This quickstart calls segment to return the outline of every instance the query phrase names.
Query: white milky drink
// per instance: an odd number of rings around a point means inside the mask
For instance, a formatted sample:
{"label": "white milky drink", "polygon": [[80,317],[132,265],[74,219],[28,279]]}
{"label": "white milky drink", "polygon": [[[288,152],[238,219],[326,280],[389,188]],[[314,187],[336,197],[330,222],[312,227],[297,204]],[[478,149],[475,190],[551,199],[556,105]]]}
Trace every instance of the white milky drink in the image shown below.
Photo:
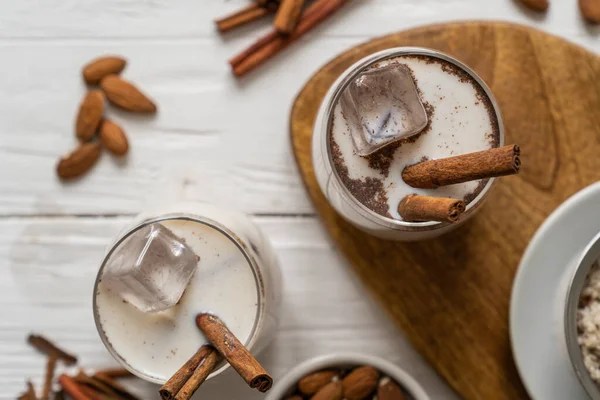
{"label": "white milky drink", "polygon": [[[362,229],[380,237],[401,240],[415,240],[436,236],[458,225],[438,222],[404,222],[397,209],[400,202],[409,193],[466,200],[467,208],[459,223],[471,216],[483,200],[494,179],[474,181],[432,189],[419,189],[408,186],[402,179],[402,172],[405,167],[425,160],[445,158],[502,146],[504,138],[502,121],[495,101],[489,89],[473,71],[453,58],[435,51],[421,48],[397,48],[376,53],[356,63],[342,74],[329,90],[318,113],[313,136],[313,163],[320,187],[332,206],[345,218]],[[357,124],[354,116],[344,100],[353,82],[360,81],[365,74],[392,69],[395,67],[409,70],[427,115],[428,124],[415,135],[402,138],[368,155],[356,145]],[[388,93],[402,85],[389,85],[370,93],[381,94],[381,100],[374,96],[366,99],[366,103],[384,104],[402,102],[403,93]],[[363,127],[381,126],[381,118],[386,122],[392,112],[384,111],[381,115],[370,112],[364,115]],[[411,127],[410,120],[392,121],[401,133]]]}
{"label": "white milky drink", "polygon": [[[264,348],[272,338],[276,328],[278,306],[281,288],[280,273],[271,247],[258,229],[246,216],[205,204],[181,204],[159,212],[140,216],[131,228],[127,229],[111,248],[99,272],[94,294],[94,315],[101,338],[112,355],[125,367],[138,376],[149,381],[161,384],[170,378],[206,341],[195,323],[195,316],[202,312],[210,312],[220,317],[237,337],[255,354]],[[123,289],[105,276],[112,257],[127,249],[128,242],[127,237],[154,224],[158,224],[183,242],[192,251],[200,257],[197,266],[185,291],[176,305],[163,311],[153,312],[143,312],[116,292]],[[227,368],[229,364],[222,364],[211,376],[215,376]]]}

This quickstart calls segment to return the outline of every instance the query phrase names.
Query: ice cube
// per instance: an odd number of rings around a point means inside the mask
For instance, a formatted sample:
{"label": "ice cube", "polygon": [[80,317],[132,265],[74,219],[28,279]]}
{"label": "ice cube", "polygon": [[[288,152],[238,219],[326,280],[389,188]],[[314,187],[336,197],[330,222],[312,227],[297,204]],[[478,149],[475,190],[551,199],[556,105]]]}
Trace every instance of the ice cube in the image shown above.
{"label": "ice cube", "polygon": [[406,65],[393,62],[384,66],[370,69],[364,72],[352,82],[348,86],[341,95],[340,103],[342,112],[349,125],[351,137],[357,154],[363,156],[370,154],[392,142],[415,135],[424,129],[428,122],[428,117],[409,69]]}
{"label": "ice cube", "polygon": [[105,268],[103,279],[106,284],[126,301],[145,312],[158,312],[172,307],[179,301],[196,269],[200,258],[186,245],[184,241],[160,223],[153,223],[138,230],[121,243],[111,256]]}

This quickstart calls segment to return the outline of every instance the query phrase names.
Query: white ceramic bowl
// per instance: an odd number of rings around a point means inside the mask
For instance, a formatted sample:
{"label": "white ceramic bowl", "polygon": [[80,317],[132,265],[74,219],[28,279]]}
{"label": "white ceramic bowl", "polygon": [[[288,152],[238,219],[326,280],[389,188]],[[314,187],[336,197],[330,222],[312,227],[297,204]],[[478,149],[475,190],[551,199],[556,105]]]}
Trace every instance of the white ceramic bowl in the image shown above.
{"label": "white ceramic bowl", "polygon": [[430,398],[419,384],[412,377],[399,367],[385,360],[375,356],[352,353],[340,353],[330,355],[320,356],[306,361],[293,368],[284,376],[276,380],[274,387],[268,393],[266,400],[282,400],[289,390],[302,378],[310,373],[329,368],[370,365],[381,371],[382,374],[390,377],[403,387],[407,392],[411,394],[414,400],[430,400]]}

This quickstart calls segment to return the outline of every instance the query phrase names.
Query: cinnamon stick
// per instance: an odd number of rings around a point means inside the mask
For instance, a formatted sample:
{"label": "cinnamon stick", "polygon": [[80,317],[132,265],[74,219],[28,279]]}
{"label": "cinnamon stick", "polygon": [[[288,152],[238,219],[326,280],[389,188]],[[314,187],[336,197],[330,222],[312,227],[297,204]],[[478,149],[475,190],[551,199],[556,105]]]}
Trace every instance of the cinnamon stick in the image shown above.
{"label": "cinnamon stick", "polygon": [[190,378],[184,385],[175,397],[175,400],[189,400],[197,390],[212,372],[216,366],[222,359],[218,352],[212,347],[210,347],[210,351]]}
{"label": "cinnamon stick", "polygon": [[[251,56],[260,51],[261,49],[282,36],[280,34],[277,30],[272,30],[272,31],[256,41],[256,42],[230,60],[229,62],[235,73],[235,68],[239,66],[243,62]],[[314,16],[315,12],[319,11],[322,6],[320,4],[312,3],[301,15],[301,19],[306,19]]]}
{"label": "cinnamon stick", "polygon": [[405,221],[418,222],[429,221],[450,222],[452,223],[457,221],[465,210],[466,206],[464,201],[455,199],[426,196],[412,194],[407,196],[399,203],[398,210],[399,214]]}
{"label": "cinnamon stick", "polygon": [[102,375],[111,378],[120,378],[133,377],[134,375],[128,370],[124,368],[103,368],[105,369],[100,369],[95,371],[94,375]]}
{"label": "cinnamon stick", "polygon": [[100,393],[92,388],[88,386],[82,385],[80,385],[80,390],[92,400],[106,400],[106,398],[111,399],[110,397],[106,396],[104,396]]}
{"label": "cinnamon stick", "polygon": [[81,386],[74,380],[66,374],[59,375],[58,381],[61,386],[66,393],[74,400],[93,400],[88,396],[81,390]]}
{"label": "cinnamon stick", "polygon": [[[240,62],[233,66],[233,72],[236,76],[241,77],[268,60],[294,42],[331,15],[350,0],[315,0],[302,14],[294,32],[288,36],[275,36],[271,33],[259,40],[255,45],[250,47],[256,48]],[[263,42],[262,46],[256,46],[259,42]],[[265,39],[273,38],[269,41]]]}
{"label": "cinnamon stick", "polygon": [[77,361],[76,357],[57,347],[53,343],[41,336],[37,335],[30,334],[27,339],[29,343],[39,351],[51,357],[61,360],[68,365],[74,365]]}
{"label": "cinnamon stick", "polygon": [[204,346],[200,347],[196,353],[159,389],[159,394],[163,400],[172,400],[192,376],[196,370],[200,365],[210,354],[214,352],[214,347],[205,344]]}
{"label": "cinnamon stick", "polygon": [[403,180],[409,185],[416,188],[433,188],[481,179],[515,174],[519,172],[521,163],[519,145],[509,145],[503,147],[441,159],[425,161],[406,167],[402,173]]}
{"label": "cinnamon stick", "polygon": [[238,373],[249,385],[252,388],[256,388],[261,392],[266,392],[272,387],[273,379],[237,338],[218,317],[210,314],[203,313],[196,316],[196,324],[210,342],[221,355]]}
{"label": "cinnamon stick", "polygon": [[222,34],[241,26],[259,19],[267,15],[271,12],[268,7],[257,4],[252,4],[226,17],[215,20],[217,28]]}
{"label": "cinnamon stick", "polygon": [[51,356],[48,358],[47,365],[43,393],[41,399],[44,400],[48,400],[50,395],[51,388],[54,377],[55,370],[57,359],[55,356]]}
{"label": "cinnamon stick", "polygon": [[97,383],[98,388],[103,387],[107,393],[113,397],[120,399],[127,400],[139,400],[137,396],[134,395],[130,392],[122,385],[113,379],[101,373],[98,372],[93,375],[91,379]]}
{"label": "cinnamon stick", "polygon": [[274,26],[277,31],[283,34],[291,34],[294,30],[297,24],[305,2],[304,0],[283,0],[275,17]]}

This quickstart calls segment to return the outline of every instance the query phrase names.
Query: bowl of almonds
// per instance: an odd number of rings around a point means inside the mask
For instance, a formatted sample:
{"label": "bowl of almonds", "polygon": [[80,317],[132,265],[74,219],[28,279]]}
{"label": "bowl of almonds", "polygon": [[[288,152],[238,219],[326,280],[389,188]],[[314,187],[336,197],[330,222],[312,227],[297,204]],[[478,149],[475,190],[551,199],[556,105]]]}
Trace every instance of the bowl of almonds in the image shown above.
{"label": "bowl of almonds", "polygon": [[399,367],[385,360],[374,356],[350,353],[345,353],[318,357],[308,360],[289,371],[286,375],[278,379],[276,384],[265,400],[431,400],[423,389],[410,375]]}

